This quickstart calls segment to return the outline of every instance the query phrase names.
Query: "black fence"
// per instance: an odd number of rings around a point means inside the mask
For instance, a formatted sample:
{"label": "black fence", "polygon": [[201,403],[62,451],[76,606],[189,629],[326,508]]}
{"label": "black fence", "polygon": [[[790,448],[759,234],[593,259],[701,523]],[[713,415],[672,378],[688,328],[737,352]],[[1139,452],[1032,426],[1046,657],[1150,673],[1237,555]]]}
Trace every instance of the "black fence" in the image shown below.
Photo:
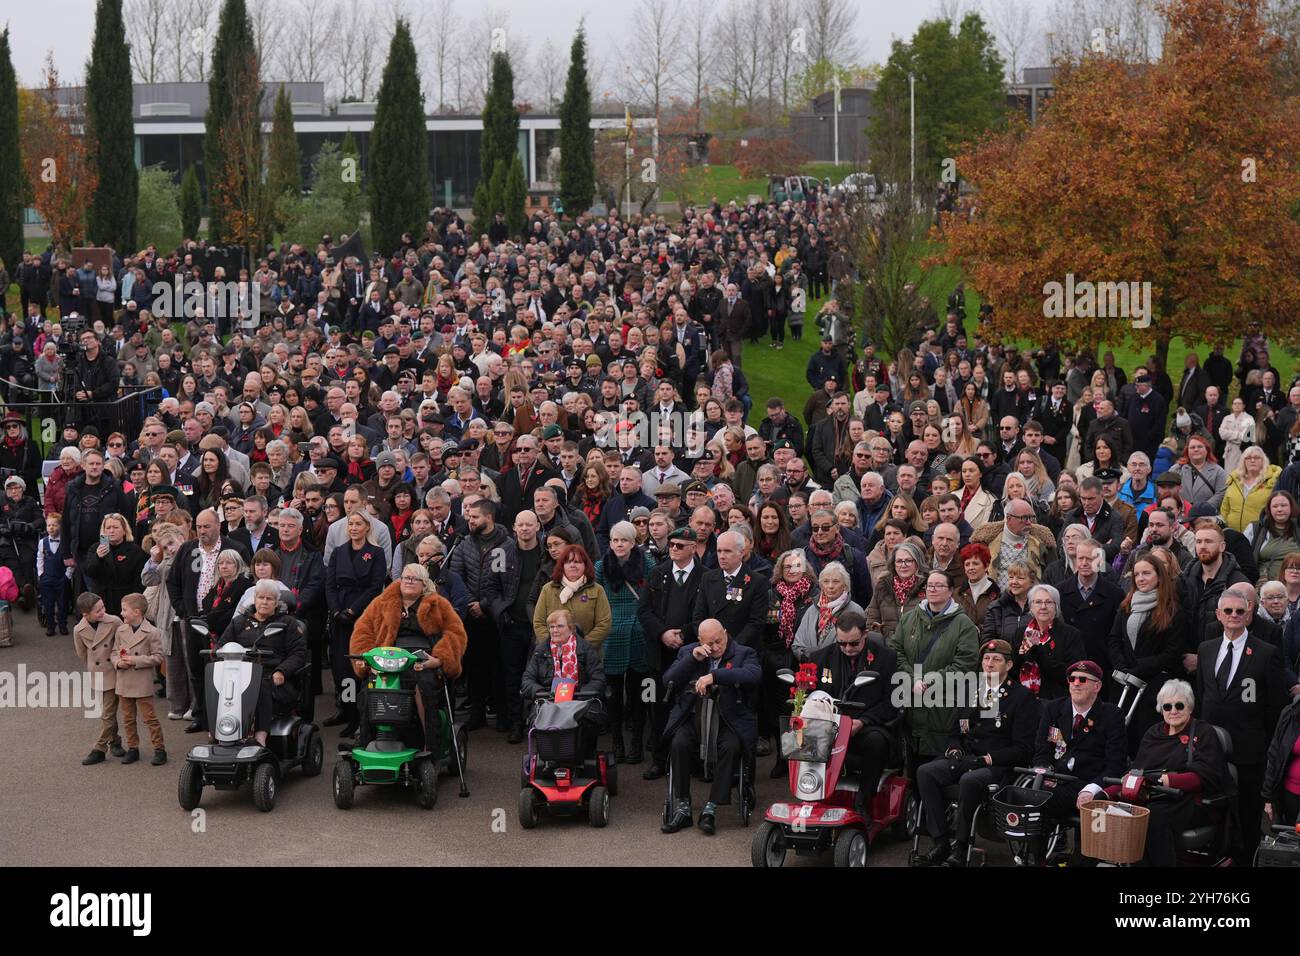
{"label": "black fence", "polygon": [[138,436],[144,419],[155,411],[163,397],[163,390],[156,386],[126,386],[119,398],[97,402],[61,401],[55,393],[35,393],[32,401],[7,401],[4,406],[7,413],[17,412],[27,421],[29,433],[41,447],[48,459],[51,447],[61,440],[64,426],[72,422],[82,429],[93,424],[102,438],[115,431],[121,432],[130,441]]}

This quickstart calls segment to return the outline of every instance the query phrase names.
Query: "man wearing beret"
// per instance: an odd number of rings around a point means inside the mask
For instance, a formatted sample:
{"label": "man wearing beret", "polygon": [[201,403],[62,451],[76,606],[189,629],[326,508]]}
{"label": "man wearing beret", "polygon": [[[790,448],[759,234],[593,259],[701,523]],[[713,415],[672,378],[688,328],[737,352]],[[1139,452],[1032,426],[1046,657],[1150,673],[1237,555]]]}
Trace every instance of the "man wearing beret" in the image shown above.
{"label": "man wearing beret", "polygon": [[[1039,701],[1019,682],[1006,680],[1014,664],[1011,644],[998,638],[982,644],[978,698],[971,705],[957,708],[943,756],[922,765],[917,772],[917,787],[924,809],[924,824],[935,845],[921,860],[932,865],[965,866],[968,851],[971,822],[978,807],[987,796],[990,785],[1003,782],[1015,766],[1024,766],[1031,756],[1039,720]],[[958,806],[951,831],[947,826],[947,802],[942,791],[953,784],[958,784]]]}
{"label": "man wearing beret", "polygon": [[1031,765],[1077,778],[1072,781],[1058,781],[1053,788],[1053,797],[1045,809],[1059,818],[1067,818],[1077,813],[1079,807],[1104,789],[1103,777],[1120,777],[1126,765],[1126,743],[1123,717],[1116,705],[1098,700],[1103,684],[1103,671],[1096,662],[1085,660],[1071,665],[1067,672],[1069,697],[1043,702]]}
{"label": "man wearing beret", "polygon": [[[638,616],[645,632],[647,648],[647,666],[659,675],[673,663],[680,648],[687,642],[683,630],[691,620],[704,570],[703,564],[695,560],[697,537],[691,527],[679,527],[670,532],[668,539],[669,560],[660,562],[647,574],[638,609]],[[669,711],[659,702],[663,700],[663,684],[656,675],[657,685],[652,723],[652,766],[643,773],[644,779],[657,779],[663,776],[667,760],[667,744],[662,735]]]}

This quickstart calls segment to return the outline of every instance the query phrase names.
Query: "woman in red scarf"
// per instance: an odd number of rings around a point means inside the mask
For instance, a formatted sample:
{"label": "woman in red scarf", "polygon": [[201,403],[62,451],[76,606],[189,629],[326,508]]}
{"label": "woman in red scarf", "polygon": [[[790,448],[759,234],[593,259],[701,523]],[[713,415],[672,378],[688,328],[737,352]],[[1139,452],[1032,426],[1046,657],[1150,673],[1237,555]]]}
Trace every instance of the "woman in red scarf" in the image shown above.
{"label": "woman in red scarf", "polygon": [[[763,677],[758,715],[760,740],[776,739],[779,731],[779,718],[783,713],[784,702],[789,698],[789,687],[774,677],[779,669],[793,669],[796,663],[791,649],[797,625],[806,611],[817,602],[819,587],[802,550],[792,549],[780,554],[774,562],[773,577],[773,597],[769,607],[763,645]],[[782,775],[787,767],[779,755],[771,774],[774,778]]]}
{"label": "woman in red scarf", "polygon": [[1064,698],[1068,691],[1066,680],[1069,664],[1087,657],[1087,650],[1080,632],[1057,617],[1060,606],[1060,592],[1052,585],[1038,584],[1030,589],[1028,598],[1031,615],[1023,633],[1013,644],[1014,667],[1011,676],[1042,700]]}
{"label": "woman in red scarf", "polygon": [[373,462],[368,456],[368,447],[366,439],[359,435],[354,437],[348,442],[346,454],[347,458],[343,480],[345,485],[361,484],[374,478],[377,470]]}
{"label": "woman in red scarf", "polygon": [[593,460],[581,467],[578,482],[574,490],[575,500],[594,527],[598,526],[603,510],[611,496],[611,482],[609,474],[602,461]]}
{"label": "woman in red scarf", "polygon": [[389,493],[388,498],[390,509],[388,524],[391,530],[394,544],[404,541],[410,534],[409,522],[415,510],[415,491],[412,485],[406,482],[398,482]]}
{"label": "woman in red scarf", "polygon": [[548,615],[546,621],[548,640],[538,642],[535,646],[522,679],[521,688],[526,700],[532,701],[539,693],[551,693],[555,682],[572,680],[578,693],[589,694],[603,697],[606,685],[599,649],[588,641],[577,638],[568,609],[560,608]]}

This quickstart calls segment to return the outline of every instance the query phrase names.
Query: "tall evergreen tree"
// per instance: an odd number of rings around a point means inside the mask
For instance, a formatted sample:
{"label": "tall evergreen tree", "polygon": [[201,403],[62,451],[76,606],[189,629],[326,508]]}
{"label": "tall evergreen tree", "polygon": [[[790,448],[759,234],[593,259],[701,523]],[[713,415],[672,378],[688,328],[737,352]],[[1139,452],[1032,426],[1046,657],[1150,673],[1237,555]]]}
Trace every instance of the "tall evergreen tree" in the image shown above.
{"label": "tall evergreen tree", "polygon": [[407,22],[399,18],[392,40],[379,91],[371,144],[368,177],[371,206],[371,223],[375,248],[387,254],[398,248],[403,232],[414,232],[422,226],[430,209],[432,194],[428,157],[428,139],[423,96],[420,89],[416,52]]}
{"label": "tall evergreen tree", "polygon": [[[516,154],[520,124],[519,115],[514,103],[513,72],[508,55],[504,53],[497,53],[492,56],[491,78],[485,101],[483,115],[483,130],[480,150],[481,174],[486,179],[494,175],[498,163],[505,163],[507,168]],[[494,198],[499,203],[499,192]]]}
{"label": "tall evergreen tree", "polygon": [[591,97],[587,73],[585,49],[585,30],[580,27],[571,47],[571,58],[563,100],[560,107],[560,171],[559,194],[565,214],[575,219],[589,208],[596,189],[595,174],[594,139],[591,128]]}
{"label": "tall evergreen tree", "polygon": [[513,159],[504,186],[500,203],[505,215],[506,222],[512,236],[522,237],[526,223],[526,214],[527,188],[522,162],[517,155]]}
{"label": "tall evergreen tree", "polygon": [[0,31],[0,256],[11,276],[20,260],[24,248],[22,220],[25,181],[20,150],[20,127],[17,84],[10,53],[9,30]]}
{"label": "tall evergreen tree", "polygon": [[89,162],[98,171],[99,181],[108,187],[96,190],[88,212],[88,237],[91,241],[110,246],[122,253],[135,251],[139,182],[134,153],[132,78],[129,47],[125,38],[121,0],[98,0],[91,55],[86,74],[86,119]]}
{"label": "tall evergreen tree", "polygon": [[272,214],[276,230],[283,229],[285,202],[300,197],[302,192],[301,169],[301,156],[295,133],[291,102],[286,89],[282,84],[275,101],[269,151],[268,187],[273,208]]}
{"label": "tall evergreen tree", "polygon": [[[244,0],[224,0],[212,53],[209,81],[209,103],[205,121],[204,159],[209,198],[209,234],[213,244],[222,245],[231,237],[230,215],[233,197],[226,194],[240,190],[228,188],[242,181],[243,172],[233,167],[241,164],[241,159],[230,155],[222,140],[227,131],[248,121],[259,125],[260,95],[248,96],[246,90],[260,90],[259,61],[252,25]],[[235,115],[252,107],[253,117]]]}
{"label": "tall evergreen tree", "polygon": [[179,200],[183,237],[187,239],[198,239],[202,212],[202,196],[195,166],[191,164],[187,167],[181,182]]}

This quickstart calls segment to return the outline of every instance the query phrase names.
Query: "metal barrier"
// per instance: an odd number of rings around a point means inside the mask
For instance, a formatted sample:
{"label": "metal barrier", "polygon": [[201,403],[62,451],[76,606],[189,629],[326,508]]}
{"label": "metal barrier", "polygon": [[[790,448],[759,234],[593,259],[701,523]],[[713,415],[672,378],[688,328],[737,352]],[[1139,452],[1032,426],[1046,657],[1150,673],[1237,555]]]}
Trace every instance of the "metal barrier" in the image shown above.
{"label": "metal barrier", "polygon": [[163,389],[157,386],[125,386],[123,395],[115,399],[101,402],[67,402],[59,400],[55,393],[40,393],[40,401],[8,401],[4,403],[4,412],[17,412],[27,420],[29,433],[47,455],[51,447],[61,439],[64,426],[70,422],[81,428],[94,424],[103,438],[115,431],[121,432],[130,441],[138,436],[145,417],[155,409],[163,397]]}

